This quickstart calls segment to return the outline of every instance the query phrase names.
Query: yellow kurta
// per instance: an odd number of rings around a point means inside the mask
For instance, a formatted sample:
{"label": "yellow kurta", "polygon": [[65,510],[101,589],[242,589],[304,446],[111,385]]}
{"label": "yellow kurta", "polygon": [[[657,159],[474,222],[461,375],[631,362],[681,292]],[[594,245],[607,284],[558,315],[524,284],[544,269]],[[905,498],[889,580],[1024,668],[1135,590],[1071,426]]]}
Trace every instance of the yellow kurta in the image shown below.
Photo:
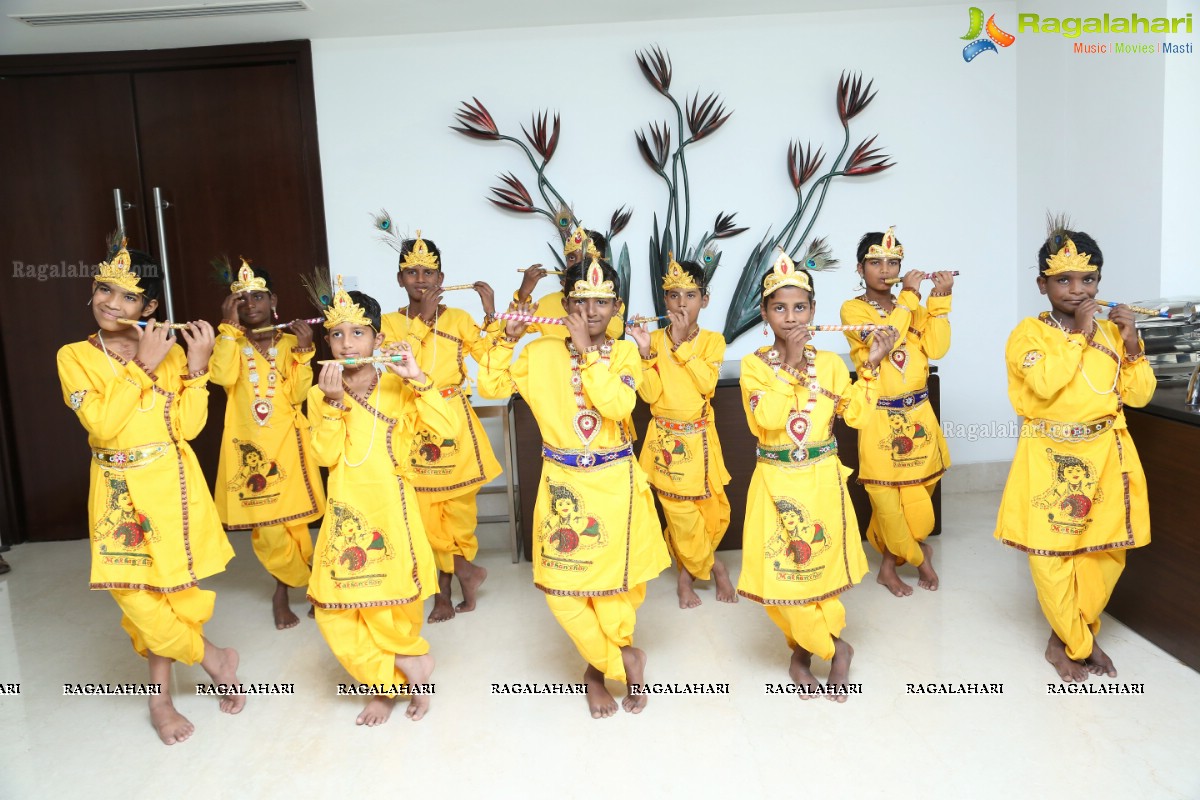
{"label": "yellow kurta", "polygon": [[1047,312],[1040,317],[1023,319],[1010,336],[1006,348],[1009,398],[1023,425],[1002,501],[994,536],[1007,544],[1036,556],[1063,556],[1142,546],[1151,540],[1145,475],[1125,422],[1122,406],[1142,407],[1151,399],[1157,382],[1145,358],[1129,363],[1118,327],[1108,320],[1096,320],[1097,331],[1089,343],[1082,334],[1068,334],[1052,324]]}
{"label": "yellow kurta", "polygon": [[[637,609],[645,597],[645,583],[671,564],[645,474],[631,454],[589,467],[567,466],[545,457],[533,516],[534,582],[547,596],[547,603],[586,661],[612,680],[626,681],[621,648],[632,645]],[[626,341],[614,341],[607,359],[598,352],[584,354],[580,374],[584,405],[597,425],[586,449],[576,429],[580,424],[576,396],[571,387],[571,359],[565,341],[545,336],[526,345],[514,364],[512,345],[494,336],[492,348],[481,363],[479,377],[481,393],[487,397],[506,397],[517,390],[529,405],[539,427],[544,445],[563,455],[591,454],[598,459],[630,447],[631,433],[629,421],[642,375],[637,345]]]}
{"label": "yellow kurta", "polygon": [[[559,291],[546,295],[538,300],[532,315],[555,318],[561,318],[566,316],[563,291]],[[539,334],[543,336],[566,340],[569,336],[566,326],[561,324],[533,323],[526,328],[526,334]],[[621,338],[624,332],[624,309],[618,300],[618,311],[610,321],[606,329],[606,335],[615,340]]]}
{"label": "yellow kurta", "polygon": [[319,464],[329,468],[327,509],[315,549],[308,599],[322,609],[359,609],[420,602],[437,591],[436,569],[424,531],[413,487],[405,477],[403,459],[418,431],[426,428],[447,436],[454,430],[455,418],[436,390],[416,391],[407,381],[384,371],[370,397],[357,397],[346,391],[342,410],[326,402],[320,388],[314,385],[307,398],[314,454]]}
{"label": "yellow kurta", "polygon": [[760,454],[748,492],[743,540],[743,561],[738,583],[739,594],[765,605],[799,605],[832,599],[859,581],[868,569],[845,480],[851,471],[838,460],[833,432],[835,416],[840,414],[851,427],[860,427],[868,422],[874,398],[873,389],[863,378],[851,384],[847,368],[838,355],[818,351],[815,357],[818,398],[808,420],[801,451],[785,429],[810,398],[806,377],[778,367],[765,347],[742,358],[740,384],[748,423],[761,448],[775,448],[774,457]]}
{"label": "yellow kurta", "polygon": [[[859,484],[893,487],[934,484],[950,465],[948,450],[938,421],[927,396],[929,361],[943,358],[950,347],[950,296],[927,298],[928,309],[922,308],[915,293],[904,289],[897,297],[895,308],[886,315],[865,300],[852,298],[841,306],[841,322],[847,325],[880,324],[894,326],[902,334],[888,357],[880,366],[878,384],[872,387],[876,395],[876,404],[859,435]],[[852,362],[859,368],[866,362],[870,350],[869,333],[846,332]]]}
{"label": "yellow kurta", "polygon": [[725,341],[719,333],[699,329],[693,337],[674,349],[665,329],[651,332],[651,360],[643,361],[643,378],[637,394],[650,405],[653,418],[647,431],[640,460],[652,486],[662,494],[679,500],[699,500],[723,492],[731,477],[725,468],[711,405],[725,351]]}
{"label": "yellow kurta", "polygon": [[[469,402],[470,390],[465,360],[468,355],[478,361],[489,345],[481,329],[466,311],[442,306],[439,310],[434,331],[418,318],[408,319],[403,310],[382,316],[382,331],[387,342],[406,341],[412,348],[419,365],[446,400],[446,404],[455,421],[453,433],[443,436],[426,427],[419,430],[406,459],[413,485],[418,492],[436,494],[439,500],[476,492],[480,487],[500,474],[501,469],[479,420]],[[492,333],[501,328],[501,322],[492,325]]]}
{"label": "yellow kurta", "polygon": [[187,359],[180,346],[173,346],[151,376],[135,363],[104,352],[94,335],[87,340],[61,347],[57,359],[64,401],[72,408],[88,433],[88,442],[92,451],[89,496],[89,528],[92,557],[90,588],[98,590],[142,590],[159,593],[175,593],[197,586],[199,580],[222,571],[233,555],[203,474],[188,441],[198,435],[206,423],[208,408],[208,372],[188,378]]}
{"label": "yellow kurta", "polygon": [[[534,583],[546,593],[582,596],[599,596],[627,591],[660,573],[670,563],[645,474],[632,456],[588,468],[573,468],[545,459],[533,519]],[[559,451],[582,451],[583,444],[573,428],[578,406],[571,385],[571,358],[563,340],[548,337],[530,342],[512,363],[513,348],[499,342],[482,362],[479,378],[482,395],[501,398],[517,391],[524,397],[537,421],[544,444]],[[607,366],[596,351],[585,355],[581,375],[586,407],[600,414],[600,423],[589,448],[599,454],[630,445],[630,433],[625,421],[632,411],[641,374],[640,358],[635,343],[616,341]]]}
{"label": "yellow kurta", "polygon": [[[312,459],[309,426],[301,407],[312,383],[311,361],[316,348],[298,352],[296,336],[284,333],[276,337],[274,393],[267,412],[255,408],[256,402],[265,401],[271,372],[269,354],[254,347],[238,327],[221,324],[209,367],[212,382],[225,388],[227,400],[215,497],[222,521],[228,530],[243,530],[276,525],[310,522],[320,517],[324,508],[324,492],[317,463]],[[257,384],[251,383],[251,375],[257,375]]]}
{"label": "yellow kurta", "polygon": [[639,461],[663,504],[670,544],[682,567],[695,577],[708,579],[713,562],[713,554],[728,526],[730,510],[724,487],[731,478],[725,467],[711,404],[725,352],[725,341],[719,333],[699,330],[675,349],[665,328],[651,332],[651,360],[643,360],[643,379],[637,394],[650,405],[652,415]]}

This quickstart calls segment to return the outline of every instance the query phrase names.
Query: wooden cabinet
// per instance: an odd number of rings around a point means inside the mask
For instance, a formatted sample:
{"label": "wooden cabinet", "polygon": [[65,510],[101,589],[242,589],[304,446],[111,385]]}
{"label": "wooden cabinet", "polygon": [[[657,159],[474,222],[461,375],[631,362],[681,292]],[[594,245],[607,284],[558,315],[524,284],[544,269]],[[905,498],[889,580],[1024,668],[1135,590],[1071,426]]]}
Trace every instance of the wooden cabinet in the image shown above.
{"label": "wooden cabinet", "polygon": [[[328,263],[309,42],[286,42],[246,46],[0,58],[0,106],[6,113],[0,132],[0,201],[6,216],[0,227],[4,311],[0,318],[0,439],[0,530],[8,543],[86,537],[87,436],[62,401],[55,368],[56,349],[96,330],[87,303],[90,285],[86,270],[104,257],[105,236],[116,227],[114,188],[130,206],[122,213],[131,245],[168,261],[176,318],[217,320],[225,290],[214,282],[209,261],[216,255],[245,256],[271,272],[284,318],[311,316],[296,274]],[[225,397],[216,389],[206,430],[193,444],[209,479],[214,477]],[[154,189],[159,189],[166,208],[153,208]],[[161,213],[165,236],[158,237],[156,213]]]}
{"label": "wooden cabinet", "polygon": [[1183,385],[1160,387],[1147,408],[1125,408],[1128,427],[1147,478],[1151,525],[1151,544],[1128,551],[1125,569],[1113,593],[1107,611],[1129,627],[1192,668],[1200,671],[1200,578],[1196,577],[1200,560],[1200,543],[1196,536],[1198,515],[1190,500],[1200,483],[1200,414],[1185,409]]}

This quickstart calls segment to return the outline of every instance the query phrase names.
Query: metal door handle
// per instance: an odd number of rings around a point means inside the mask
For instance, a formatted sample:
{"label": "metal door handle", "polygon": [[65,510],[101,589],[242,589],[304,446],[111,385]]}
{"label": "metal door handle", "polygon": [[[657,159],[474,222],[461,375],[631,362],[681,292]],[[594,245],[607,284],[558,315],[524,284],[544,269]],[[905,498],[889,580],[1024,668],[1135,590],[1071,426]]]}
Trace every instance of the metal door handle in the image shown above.
{"label": "metal door handle", "polygon": [[170,207],[170,203],[163,201],[161,187],[153,187],[153,204],[155,211],[156,225],[159,245],[163,290],[167,319],[175,321],[171,288],[164,216],[162,212]]}
{"label": "metal door handle", "polygon": [[124,233],[125,229],[124,212],[135,208],[134,204],[123,201],[120,188],[114,188],[113,192],[116,221],[118,229]]}

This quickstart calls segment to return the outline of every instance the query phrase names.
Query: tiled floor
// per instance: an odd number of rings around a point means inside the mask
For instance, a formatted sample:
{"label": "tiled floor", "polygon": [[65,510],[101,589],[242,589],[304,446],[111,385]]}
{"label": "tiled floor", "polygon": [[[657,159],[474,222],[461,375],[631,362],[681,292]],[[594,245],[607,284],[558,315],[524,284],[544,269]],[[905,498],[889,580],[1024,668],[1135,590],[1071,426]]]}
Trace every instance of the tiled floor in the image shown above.
{"label": "tiled floor", "polygon": [[[207,680],[199,667],[175,667],[177,707],[197,725],[191,740],[170,748],[158,744],[141,698],[63,697],[62,683],[145,681],[147,671],[118,625],[119,612],[108,596],[86,591],[87,551],[83,542],[18,546],[8,557],[15,570],[0,581],[0,683],[21,683],[20,695],[0,695],[0,798],[201,796],[224,797],[358,797],[445,794],[545,798],[636,796],[747,797],[790,796],[984,798],[1199,798],[1200,676],[1108,617],[1101,638],[1122,676],[1109,682],[1144,684],[1144,695],[1047,695],[1055,674],[1041,658],[1046,634],[1023,557],[990,539],[998,494],[946,494],[944,533],[933,545],[943,589],[895,600],[870,578],[844,597],[850,621],[845,636],[857,649],[851,677],[864,691],[844,704],[765,694],[767,682],[785,682],[788,653],[781,635],[754,603],[717,604],[709,587],[698,610],[679,611],[670,574],[653,581],[638,620],[637,643],[649,653],[648,681],[729,683],[729,695],[655,695],[644,714],[594,722],[580,697],[492,695],[491,683],[575,683],[584,666],[531,582],[529,564],[511,565],[503,525],[487,526],[481,562],[491,571],[477,612],[425,629],[438,662],[432,711],[417,724],[398,713],[381,729],[356,728],[359,699],[335,696],[335,684],[348,680],[309,619],[292,631],[274,631],[268,604],[271,583],[260,570],[244,534],[233,537],[239,556],[225,573],[206,583],[218,592],[217,614],[206,630],[212,640],[241,650],[243,682],[294,682],[295,696],[252,697],[241,716],[223,716],[212,698],[195,696],[193,684]],[[1002,683],[1003,695],[927,695],[906,693],[906,683]],[[736,576],[740,552],[721,553]]]}

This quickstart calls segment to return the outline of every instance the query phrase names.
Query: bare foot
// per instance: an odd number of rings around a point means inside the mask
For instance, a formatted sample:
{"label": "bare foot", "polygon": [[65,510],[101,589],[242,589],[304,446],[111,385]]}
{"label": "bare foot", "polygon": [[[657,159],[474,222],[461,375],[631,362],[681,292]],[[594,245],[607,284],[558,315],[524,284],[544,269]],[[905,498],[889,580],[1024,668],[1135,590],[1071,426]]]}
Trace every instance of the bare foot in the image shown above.
{"label": "bare foot", "polygon": [[679,575],[677,583],[677,593],[680,609],[687,609],[694,608],[701,605],[702,601],[695,592],[693,587],[694,579],[685,569],[681,569]]}
{"label": "bare foot", "polygon": [[160,696],[152,699],[149,704],[151,721],[162,742],[167,745],[183,742],[191,736],[195,728],[189,720],[177,712],[169,696]]}
{"label": "bare foot", "polygon": [[835,638],[835,654],[831,663],[831,667],[827,684],[830,693],[826,695],[828,699],[840,703],[846,702],[848,695],[847,679],[854,651],[851,645],[843,640]]}
{"label": "bare foot", "polygon": [[897,573],[895,559],[891,554],[885,551],[882,555],[881,564],[877,578],[877,583],[885,587],[896,597],[906,597],[912,595],[913,588],[901,580]]}
{"label": "bare foot", "polygon": [[456,612],[469,612],[474,610],[476,606],[477,591],[487,578],[487,570],[468,561],[464,557],[455,555],[455,566],[464,600],[455,606]]}
{"label": "bare foot", "polygon": [[1065,645],[1056,634],[1051,633],[1045,653],[1045,658],[1055,669],[1062,681],[1067,683],[1078,682],[1083,682],[1087,680],[1089,672],[1084,664],[1073,660],[1068,657],[1065,650]]}
{"label": "bare foot", "polygon": [[1092,653],[1084,662],[1086,668],[1090,673],[1098,676],[1117,677],[1118,674],[1111,660],[1094,640]]}
{"label": "bare foot", "polygon": [[920,547],[924,555],[924,559],[922,563],[918,568],[919,581],[918,582],[919,587],[931,591],[936,591],[939,587],[939,579],[932,563],[932,549],[930,545],[924,542],[920,542]]}
{"label": "bare foot", "polygon": [[[641,649],[632,646],[622,647],[622,656],[626,673],[627,686],[644,686],[644,674],[647,656]],[[627,713],[639,714],[645,708],[648,698],[647,694],[634,694],[630,691],[622,702],[622,707]]]}
{"label": "bare foot", "polygon": [[587,701],[592,718],[597,719],[612,717],[616,714],[618,707],[615,699],[607,689],[605,685],[604,675],[597,669],[589,664],[584,675],[584,680],[587,690]]}
{"label": "bare foot", "polygon": [[[405,656],[397,655],[395,659],[396,666],[405,676],[407,681],[410,685],[427,684],[434,668],[435,662],[433,656],[429,653],[418,656]],[[418,721],[424,717],[430,706],[431,695],[426,691],[412,694],[405,714],[411,721]]]}
{"label": "bare foot", "polygon": [[450,620],[455,616],[455,611],[451,601],[451,582],[453,577],[451,573],[439,572],[439,590],[435,597],[434,606],[426,621],[434,623]]}
{"label": "bare foot", "polygon": [[715,559],[712,571],[716,584],[716,597],[719,602],[732,603],[738,603],[738,596],[735,588],[731,581],[726,567],[719,559]]}
{"label": "bare foot", "polygon": [[290,610],[287,585],[277,580],[277,585],[272,600],[272,604],[275,626],[279,630],[295,627],[299,622],[299,618]]}
{"label": "bare foot", "polygon": [[380,725],[388,721],[394,705],[394,698],[386,695],[374,695],[356,719],[356,725],[372,727]]}
{"label": "bare foot", "polygon": [[315,606],[310,604],[310,608],[307,614],[308,618],[315,619]]}
{"label": "bare foot", "polygon": [[[239,682],[236,673],[240,657],[234,648],[220,648],[205,640],[204,656],[201,665],[215,684],[222,684],[228,686],[237,686]],[[246,702],[246,696],[242,694],[226,694],[221,697],[219,706],[223,713],[236,714],[242,710]]]}
{"label": "bare foot", "polygon": [[817,696],[820,684],[810,670],[811,662],[811,653],[797,646],[793,651],[789,667],[789,675],[794,685],[799,687],[798,697],[803,700]]}

